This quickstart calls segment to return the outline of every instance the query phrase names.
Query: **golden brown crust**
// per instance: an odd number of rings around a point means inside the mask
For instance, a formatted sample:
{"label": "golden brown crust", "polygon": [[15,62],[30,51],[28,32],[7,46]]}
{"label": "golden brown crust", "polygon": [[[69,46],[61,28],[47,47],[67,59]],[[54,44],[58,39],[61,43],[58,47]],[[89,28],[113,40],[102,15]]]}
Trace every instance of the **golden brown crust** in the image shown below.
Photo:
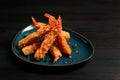
{"label": "golden brown crust", "polygon": [[52,29],[50,28],[52,27],[50,27],[45,26],[41,28],[37,30],[37,31],[30,34],[26,37],[19,41],[18,46],[20,48],[24,48],[22,47],[27,46],[33,43],[43,36]]}
{"label": "golden brown crust", "polygon": [[59,47],[62,53],[66,54],[71,55],[72,51],[69,45],[64,37],[60,34],[59,34],[57,38],[57,44]]}
{"label": "golden brown crust", "polygon": [[[56,18],[55,20],[55,17],[47,13],[45,13],[45,18],[46,16],[49,20],[49,25],[44,23],[39,22],[35,22],[37,21],[32,17],[32,20],[34,27],[37,31],[30,34],[26,37],[19,41],[18,46],[20,48],[22,48],[22,53],[23,51],[24,55],[28,55],[27,56],[33,53],[35,53],[34,56],[35,59],[38,60],[43,59],[46,54],[48,51],[49,49],[51,54],[54,58],[53,62],[55,62],[63,55],[61,54],[66,54],[71,55],[72,51],[68,43],[67,44],[67,40],[71,39],[70,38],[70,36],[69,32],[63,31],[62,28],[62,21],[60,15],[57,20]],[[44,40],[42,42],[40,41],[39,43],[39,39],[43,36],[44,36]]]}
{"label": "golden brown crust", "polygon": [[38,60],[43,59],[45,55],[48,51],[55,41],[57,36],[58,36],[59,30],[53,28],[49,33],[45,35],[45,38],[41,44],[41,47],[38,49],[37,50],[34,56],[35,59]]}
{"label": "golden brown crust", "polygon": [[24,55],[28,55],[27,56],[31,54],[35,53],[36,50],[40,47],[41,43],[42,42],[34,42],[34,43],[28,46],[26,46],[22,48],[22,53],[23,51]]}
{"label": "golden brown crust", "polygon": [[62,58],[62,54],[60,50],[57,46],[57,44],[56,46],[55,44],[51,46],[50,51],[51,54],[54,58],[53,63],[55,63],[61,56]]}
{"label": "golden brown crust", "polygon": [[[59,20],[55,20],[56,22],[57,23],[53,23],[51,24],[50,22],[50,26],[52,26],[52,27],[51,31],[47,34],[46,33],[45,38],[41,44],[41,47],[38,49],[37,50],[34,56],[35,59],[38,60],[43,59],[45,55],[48,51],[55,41],[57,36],[58,36],[61,31],[62,28],[60,20],[62,19],[60,18],[57,19]],[[54,19],[53,20],[50,18],[51,21],[54,21]],[[58,23],[57,25],[55,24]],[[52,18],[53,18],[53,17],[52,16]]]}

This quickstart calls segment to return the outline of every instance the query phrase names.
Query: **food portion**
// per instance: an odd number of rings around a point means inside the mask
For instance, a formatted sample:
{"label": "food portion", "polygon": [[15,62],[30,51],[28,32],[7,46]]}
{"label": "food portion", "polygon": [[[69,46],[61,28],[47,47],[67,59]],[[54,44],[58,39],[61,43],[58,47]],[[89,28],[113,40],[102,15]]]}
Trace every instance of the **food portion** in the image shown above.
{"label": "food portion", "polygon": [[45,27],[42,27],[35,32],[34,32],[30,34],[26,37],[19,41],[18,46],[20,48],[22,48],[31,44],[36,41],[47,33],[51,30],[51,26],[47,27],[48,26],[43,26]]}
{"label": "food portion", "polygon": [[59,47],[62,53],[66,54],[71,55],[72,51],[69,45],[63,35],[60,33],[57,38],[57,44]]}
{"label": "food portion", "polygon": [[[43,59],[45,55],[48,51],[55,41],[57,37],[61,30],[61,25],[59,24],[62,24],[58,21],[56,22],[58,23],[56,27],[56,24],[53,24],[52,27],[53,27],[49,33],[45,35],[45,37],[42,43],[41,44],[40,48],[38,49],[37,50],[34,57],[37,61],[38,60]],[[59,17],[58,19],[60,19]],[[50,24],[50,26],[51,26],[51,25]]]}
{"label": "food portion", "polygon": [[[32,54],[34,54],[34,58],[38,61],[41,61],[39,60],[44,59],[45,55],[50,51],[50,55],[53,57],[50,57],[55,59],[53,59],[53,63],[54,63],[61,57],[65,54],[67,54],[69,56],[71,55],[72,51],[67,41],[68,40],[70,39],[70,35],[69,32],[65,31],[62,30],[62,20],[60,16],[59,16],[57,20],[54,16],[53,16],[47,13],[46,12],[44,16],[48,18],[48,20],[49,24],[44,23],[40,22],[37,22],[33,16],[32,19],[32,20],[34,27],[36,30],[37,31],[33,32],[24,38],[19,41],[18,43],[18,47],[20,48],[24,55],[28,56]],[[44,38],[41,40],[39,39]]]}
{"label": "food portion", "polygon": [[40,49],[41,43],[41,41],[37,41],[39,42],[34,42],[33,44],[26,46],[22,48],[22,53],[23,51],[24,55],[29,56],[31,54],[35,53],[35,52],[39,47]]}

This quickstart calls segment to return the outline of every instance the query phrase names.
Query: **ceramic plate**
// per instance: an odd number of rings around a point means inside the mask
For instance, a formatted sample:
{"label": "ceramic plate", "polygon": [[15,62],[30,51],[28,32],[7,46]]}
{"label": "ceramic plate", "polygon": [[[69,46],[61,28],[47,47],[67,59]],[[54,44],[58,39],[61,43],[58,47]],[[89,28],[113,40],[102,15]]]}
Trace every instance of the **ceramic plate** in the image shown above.
{"label": "ceramic plate", "polygon": [[26,56],[24,55],[23,54],[20,49],[19,49],[17,45],[18,45],[18,41],[25,37],[27,35],[35,31],[37,30],[35,30],[33,25],[30,25],[26,27],[19,32],[17,33],[12,42],[12,50],[13,52],[16,56],[24,61],[34,64],[38,65],[49,66],[68,66],[82,63],[88,60],[93,56],[94,52],[94,48],[91,42],[86,38],[82,35],[71,30],[66,29],[62,29],[69,32],[71,37],[69,41],[68,42],[68,43],[70,46],[72,50],[72,54],[71,57],[67,56],[64,56],[59,59],[56,63],[52,63],[53,59],[52,58],[49,54],[49,51],[48,54],[44,57],[45,58],[39,61],[36,61],[33,56],[35,55]]}

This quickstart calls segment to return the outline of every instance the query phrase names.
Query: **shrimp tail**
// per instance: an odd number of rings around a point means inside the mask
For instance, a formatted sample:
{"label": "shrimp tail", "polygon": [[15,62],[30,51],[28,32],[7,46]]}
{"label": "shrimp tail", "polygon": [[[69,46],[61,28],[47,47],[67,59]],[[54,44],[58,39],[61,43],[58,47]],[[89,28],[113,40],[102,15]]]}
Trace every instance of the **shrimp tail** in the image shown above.
{"label": "shrimp tail", "polygon": [[34,26],[34,28],[39,29],[38,22],[34,19],[36,18],[32,17],[32,22]]}

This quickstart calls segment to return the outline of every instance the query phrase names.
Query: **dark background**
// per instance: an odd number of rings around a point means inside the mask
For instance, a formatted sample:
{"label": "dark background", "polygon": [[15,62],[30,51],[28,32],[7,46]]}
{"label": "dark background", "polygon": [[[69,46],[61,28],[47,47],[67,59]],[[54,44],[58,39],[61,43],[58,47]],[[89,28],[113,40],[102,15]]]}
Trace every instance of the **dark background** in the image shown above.
{"label": "dark background", "polygon": [[[8,79],[13,80],[44,80],[42,79],[49,80],[67,80],[65,79],[74,80],[119,80],[120,78],[120,0],[63,0],[13,0],[15,1],[9,0],[0,0],[0,80]],[[18,31],[22,29],[32,23],[31,20],[31,16],[33,16],[39,21],[46,21],[46,18],[43,16],[45,12],[47,12],[57,17],[59,15],[62,17],[63,21],[63,27],[66,27],[71,29],[83,35],[89,39],[93,44],[95,48],[95,53],[91,60],[85,64],[80,64],[80,66],[74,66],[65,68],[61,68],[60,67],[58,72],[57,70],[58,68],[50,68],[52,67],[46,68],[44,67],[31,65],[22,61],[15,57],[11,49],[11,44],[12,40]]]}

